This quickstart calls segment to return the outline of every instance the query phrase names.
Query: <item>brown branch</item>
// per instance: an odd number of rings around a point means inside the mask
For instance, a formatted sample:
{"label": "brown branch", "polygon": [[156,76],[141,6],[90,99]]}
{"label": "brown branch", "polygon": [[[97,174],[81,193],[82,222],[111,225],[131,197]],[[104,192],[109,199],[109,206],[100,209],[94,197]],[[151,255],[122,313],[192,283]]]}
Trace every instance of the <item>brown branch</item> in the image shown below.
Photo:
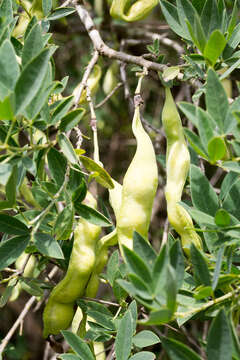
{"label": "brown branch", "polygon": [[2,355],[5,348],[16,330],[23,320],[27,314],[29,310],[33,304],[35,302],[36,298],[35,296],[32,296],[25,305],[21,313],[16,321],[7,334],[3,340],[0,346],[0,355]]}
{"label": "brown branch", "polygon": [[157,71],[163,71],[168,66],[149,61],[141,57],[137,56],[130,55],[119,51],[114,50],[105,44],[101,37],[99,32],[96,28],[93,21],[88,12],[84,7],[80,5],[76,5],[76,9],[81,20],[85,27],[85,28],[89,35],[95,48],[99,53],[101,55],[116,59],[121,61],[127,63],[135,64],[147,69],[151,69]]}
{"label": "brown branch", "polygon": [[87,85],[87,81],[93,68],[96,63],[98,59],[99,55],[98,51],[95,51],[84,73],[83,77],[76,95],[74,101],[74,108],[77,108],[78,106],[79,101],[81,97],[82,93],[84,89]]}

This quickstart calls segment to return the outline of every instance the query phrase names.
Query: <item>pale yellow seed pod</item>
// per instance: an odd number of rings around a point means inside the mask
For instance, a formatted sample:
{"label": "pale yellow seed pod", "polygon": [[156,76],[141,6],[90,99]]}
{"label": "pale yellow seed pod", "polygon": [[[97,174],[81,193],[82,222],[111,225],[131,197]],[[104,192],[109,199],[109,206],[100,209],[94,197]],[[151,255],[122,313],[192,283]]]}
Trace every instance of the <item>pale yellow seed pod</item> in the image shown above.
{"label": "pale yellow seed pod", "polygon": [[128,8],[129,4],[129,0],[113,0],[111,4],[110,13],[112,17],[119,19],[121,19],[128,22],[132,22],[137,21],[143,19],[148,16],[154,7],[158,4],[158,0],[138,0],[134,3]]}
{"label": "pale yellow seed pod", "polygon": [[141,123],[139,107],[137,107],[134,114],[132,128],[137,141],[137,147],[136,152],[124,177],[123,182],[121,207],[117,215],[117,226],[118,240],[121,248],[123,244],[132,250],[133,242],[133,232],[136,231],[145,238],[147,239],[149,225],[151,217],[153,202],[156,193],[158,182],[158,173],[155,152],[150,137],[145,131]]}
{"label": "pale yellow seed pod", "polygon": [[179,203],[181,200],[182,194],[190,166],[190,156],[184,136],[181,120],[172,96],[170,88],[166,88],[166,98],[162,113],[162,120],[167,140],[167,155],[166,159],[167,181],[165,192],[167,206],[168,218],[169,222],[181,237],[182,246],[186,254],[189,255],[191,243],[194,243],[198,248],[202,247],[201,239],[197,233],[193,229],[193,223],[191,217],[188,213]]}

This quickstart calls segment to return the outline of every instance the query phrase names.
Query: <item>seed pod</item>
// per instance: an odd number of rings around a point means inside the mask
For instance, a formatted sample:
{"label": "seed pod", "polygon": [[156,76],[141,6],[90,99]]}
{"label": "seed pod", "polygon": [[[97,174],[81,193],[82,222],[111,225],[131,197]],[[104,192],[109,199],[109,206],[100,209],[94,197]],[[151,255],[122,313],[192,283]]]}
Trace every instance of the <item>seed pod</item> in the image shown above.
{"label": "seed pod", "polygon": [[111,5],[110,12],[111,16],[115,18],[123,20],[128,22],[132,22],[137,21],[143,19],[148,16],[148,15],[154,7],[158,4],[158,0],[138,0],[129,7],[129,0],[113,0]]}
{"label": "seed pod", "polygon": [[157,188],[158,180],[158,173],[155,152],[150,137],[145,131],[141,123],[139,105],[135,110],[132,125],[132,129],[137,141],[137,148],[133,159],[124,177],[123,182],[121,207],[117,213],[117,226],[118,240],[121,248],[122,244],[132,249],[133,241],[133,234],[134,230],[147,239],[148,230],[150,222],[153,203]]}
{"label": "seed pod", "polygon": [[189,170],[190,162],[190,157],[187,145],[184,136],[181,120],[179,115],[171,93],[170,88],[166,88],[166,98],[162,113],[162,121],[167,140],[167,155],[166,160],[167,178],[167,182],[165,190],[167,205],[168,219],[170,223],[179,234],[181,236],[182,246],[187,255],[189,254],[189,249],[192,242],[200,249],[202,246],[201,239],[195,231],[191,229],[185,229],[188,228],[193,228],[193,223],[191,217],[183,207],[179,203],[181,200],[183,190]]}
{"label": "seed pod", "polygon": [[[101,228],[98,226],[92,224],[81,218],[77,226],[74,231],[74,242],[67,272],[64,278],[60,282],[52,291],[47,304],[44,310],[43,316],[44,328],[44,337],[46,337],[50,334],[58,334],[60,330],[67,328],[71,323],[74,313],[73,309],[75,300],[83,295],[89,279],[93,270],[95,263],[95,247],[100,234]],[[96,201],[89,192],[87,196],[88,205],[96,208]]]}

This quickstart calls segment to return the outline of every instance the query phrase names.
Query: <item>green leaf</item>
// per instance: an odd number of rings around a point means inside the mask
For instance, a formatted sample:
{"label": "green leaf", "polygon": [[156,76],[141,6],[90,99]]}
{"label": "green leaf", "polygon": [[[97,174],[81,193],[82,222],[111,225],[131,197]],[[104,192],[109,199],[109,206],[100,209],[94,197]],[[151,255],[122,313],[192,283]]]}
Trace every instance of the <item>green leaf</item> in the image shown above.
{"label": "green leaf", "polygon": [[200,19],[198,15],[196,15],[194,21],[194,31],[197,41],[199,50],[200,50],[203,55],[204,51],[206,44],[206,39],[203,27],[202,26]]}
{"label": "green leaf", "polygon": [[90,158],[82,155],[79,155],[80,159],[85,168],[90,172],[94,173],[94,176],[93,176],[98,183],[105,187],[109,189],[113,189],[114,187],[114,185],[110,175],[107,173],[105,169]]}
{"label": "green leaf", "polygon": [[176,276],[176,272],[174,268],[169,264],[168,263],[167,274],[166,290],[167,298],[167,308],[173,313],[176,309],[176,301],[177,291]]}
{"label": "green leaf", "polygon": [[201,141],[206,151],[207,151],[209,142],[214,136],[214,126],[215,128],[214,122],[210,115],[207,112],[200,108],[197,109],[198,123],[198,128]]}
{"label": "green leaf", "polygon": [[199,168],[194,165],[191,165],[190,172],[190,177],[191,195],[193,204],[197,209],[210,215],[215,216],[215,214],[218,209],[218,198],[213,188],[206,177],[203,174]]}
{"label": "green leaf", "polygon": [[39,297],[43,296],[44,292],[42,288],[41,288],[39,283],[37,279],[21,278],[20,280],[20,284],[23,290],[24,290],[30,294],[30,295],[35,296],[39,296]]}
{"label": "green leaf", "polygon": [[156,260],[155,261],[153,269],[153,277],[155,292],[156,296],[158,294],[164,293],[167,291],[166,290],[167,268],[169,260],[166,245],[163,245],[161,249]]}
{"label": "green leaf", "polygon": [[42,7],[44,15],[47,16],[50,12],[52,8],[52,0],[42,0]]}
{"label": "green leaf", "polygon": [[0,308],[3,308],[7,303],[17,282],[17,281],[16,277],[15,279],[11,279],[8,283],[8,285],[3,292],[0,298]]}
{"label": "green leaf", "polygon": [[184,267],[185,269],[184,262],[184,258],[180,241],[176,240],[172,245],[169,252],[170,258],[170,262],[171,266],[175,269],[176,273],[176,283],[177,289],[180,289],[182,285],[184,277]]}
{"label": "green leaf", "polygon": [[207,339],[207,359],[210,360],[214,359],[223,360],[232,360],[232,343],[231,332],[228,320],[224,310],[222,308],[218,314],[212,322],[209,331]]}
{"label": "green leaf", "polygon": [[180,109],[188,119],[189,120],[191,121],[194,126],[198,128],[198,116],[197,112],[198,108],[193,104],[186,102],[180,102],[177,104]]}
{"label": "green leaf", "polygon": [[78,163],[78,159],[75,153],[72,145],[68,138],[67,138],[65,134],[62,133],[58,135],[59,145],[63,153],[66,157],[72,164],[76,164]]}
{"label": "green leaf", "polygon": [[142,348],[156,344],[161,342],[159,338],[156,334],[151,331],[147,330],[143,330],[133,337],[133,344],[138,347],[141,348]]}
{"label": "green leaf", "polygon": [[[224,178],[222,183],[221,186],[220,197],[221,201],[225,201],[224,200],[232,186],[238,181],[239,177],[238,173],[236,172],[230,171]],[[240,172],[240,166],[239,168],[239,174]],[[234,163],[235,165],[235,162]]]}
{"label": "green leaf", "polygon": [[226,226],[230,225],[231,219],[229,214],[226,210],[222,209],[220,209],[216,212],[215,216],[215,220],[214,218],[216,225],[221,226]]}
{"label": "green leaf", "polygon": [[127,311],[121,320],[118,329],[116,337],[115,346],[116,360],[127,360],[129,356],[131,351],[132,341],[132,324],[131,315],[129,311]]}
{"label": "green leaf", "polygon": [[75,355],[71,354],[61,354],[63,355],[59,355],[58,358],[62,360],[80,360],[84,358],[81,358]]}
{"label": "green leaf", "polygon": [[12,173],[12,165],[8,164],[1,164],[0,162],[0,184],[4,185],[5,186],[8,181],[8,180]]}
{"label": "green leaf", "polygon": [[134,286],[135,292],[138,296],[146,300],[151,300],[153,299],[153,295],[148,287],[148,286],[140,277],[135,274],[128,274],[128,277],[133,286]]}
{"label": "green leaf", "polygon": [[214,270],[212,282],[212,286],[213,292],[216,288],[218,283],[218,281],[220,275],[221,267],[223,259],[223,256],[225,248],[223,245],[218,251],[217,255],[216,264]]}
{"label": "green leaf", "polygon": [[145,325],[160,325],[166,323],[168,323],[172,318],[173,314],[171,310],[164,308],[159,309],[161,310],[155,311],[150,313],[149,318],[145,320],[139,321],[140,324]]}
{"label": "green leaf", "polygon": [[25,65],[31,61],[34,57],[38,55],[43,48],[44,46],[43,41],[41,28],[39,24],[35,24],[32,28],[27,37],[24,43],[22,54],[22,66],[25,67]]}
{"label": "green leaf", "polygon": [[178,341],[174,339],[170,338],[161,337],[162,345],[163,347],[166,351],[171,360],[201,360],[201,358],[193,351],[181,342]]}
{"label": "green leaf", "polygon": [[52,53],[51,49],[43,49],[37,57],[35,57],[32,61],[28,63],[22,72],[16,84],[15,89],[15,110],[17,114],[21,113],[37,94],[41,86],[43,78],[44,78],[48,68],[48,62]]}
{"label": "green leaf", "polygon": [[98,226],[107,227],[112,225],[112,223],[109,219],[99,212],[91,207],[88,206],[84,204],[78,203],[74,203],[75,210],[76,210],[79,215],[89,222],[93,224]]}
{"label": "green leaf", "polygon": [[173,31],[181,37],[186,38],[187,35],[188,37],[188,31],[187,33],[181,25],[179,19],[177,10],[176,6],[175,6],[168,1],[163,0],[161,1],[160,2],[160,6],[164,16],[168,24]]}
{"label": "green leaf", "polygon": [[135,231],[134,230],[133,239],[133,249],[143,260],[146,264],[148,264],[151,270],[156,259],[157,255],[156,253],[148,241],[145,240],[140,234]]}
{"label": "green leaf", "polygon": [[226,161],[222,163],[222,167],[226,169],[232,171],[230,172],[235,172],[236,176],[238,174],[240,174],[240,164],[234,161]]}
{"label": "green leaf", "polygon": [[34,243],[38,250],[44,255],[58,259],[64,259],[64,256],[61,248],[57,242],[53,237],[46,233],[38,233],[34,235]]}
{"label": "green leaf", "polygon": [[238,9],[237,0],[235,0],[234,3],[233,9],[231,15],[230,21],[229,22],[227,31],[228,33],[228,39],[230,38],[234,30],[237,23],[238,15]]}
{"label": "green leaf", "polygon": [[168,67],[163,71],[162,76],[164,81],[167,82],[171,80],[172,80],[177,77],[180,71],[180,70],[179,66],[171,66],[173,67]]}
{"label": "green leaf", "polygon": [[227,115],[228,109],[229,108],[228,99],[225,91],[220,81],[216,72],[211,69],[209,69],[207,76],[206,96],[206,100],[207,110],[214,120],[220,131],[224,134],[224,122]]}
{"label": "green leaf", "polygon": [[111,286],[113,286],[114,278],[115,280],[115,275],[118,270],[119,266],[119,257],[118,250],[115,250],[112,254],[108,262],[107,267],[107,278]]}
{"label": "green leaf", "polygon": [[152,282],[151,274],[148,268],[145,263],[135,252],[123,245],[122,246],[124,254],[124,258],[131,273],[135,274],[141,279],[148,285]]}
{"label": "green leaf", "polygon": [[89,310],[88,309],[87,313],[91,318],[95,320],[96,323],[109,330],[115,330],[115,328],[114,324],[112,320],[112,316],[110,317],[106,315],[107,314],[99,311]]}
{"label": "green leaf", "polygon": [[204,57],[209,61],[212,66],[214,66],[219,57],[222,53],[226,45],[226,40],[224,36],[219,30],[216,30],[212,32],[209,39],[208,40],[203,53]]}
{"label": "green leaf", "polygon": [[67,166],[67,162],[65,157],[57,150],[55,148],[51,148],[48,153],[47,156],[49,168],[51,175],[59,187],[63,184],[65,177],[66,170]]}
{"label": "green leaf", "polygon": [[211,286],[207,286],[203,287],[202,286],[197,289],[199,290],[195,290],[194,297],[197,300],[199,300],[207,298],[211,296],[213,296],[213,291]]}
{"label": "green leaf", "polygon": [[13,15],[12,2],[11,0],[2,0],[0,7],[0,12],[2,20],[3,18],[4,25],[10,24],[11,23],[13,19]]}
{"label": "green leaf", "polygon": [[81,203],[85,198],[87,193],[87,186],[85,181],[82,177],[80,184],[72,193],[72,200],[75,204],[77,202]]}
{"label": "green leaf", "polygon": [[29,234],[29,230],[27,227],[27,226],[17,219],[15,217],[4,214],[0,214],[0,226],[1,232],[6,233],[10,235],[25,235]]}
{"label": "green leaf", "polygon": [[3,43],[0,48],[0,81],[7,89],[12,90],[13,90],[20,73],[19,68],[19,66],[17,62],[15,51],[12,44],[11,44],[10,40],[6,39]]}
{"label": "green leaf", "polygon": [[26,236],[17,236],[5,241],[0,242],[0,271],[12,264],[22,253],[25,249],[29,243],[30,237],[25,235]]}
{"label": "green leaf", "polygon": [[74,215],[73,209],[71,204],[70,204],[64,208],[58,215],[54,226],[54,232],[57,241],[60,240],[68,240],[71,234],[73,225]]}
{"label": "green leaf", "polygon": [[194,276],[196,280],[199,285],[211,286],[211,281],[210,274],[208,268],[207,262],[206,262],[205,258],[199,249],[197,249],[195,245],[192,243],[190,248],[191,260],[193,266],[194,272]]}
{"label": "green leaf", "polygon": [[69,7],[63,7],[59,8],[55,8],[53,13],[46,18],[49,20],[54,20],[62,18],[67,16],[75,12],[76,10],[75,8]]}
{"label": "green leaf", "polygon": [[226,155],[227,151],[226,145],[224,139],[218,136],[216,136],[211,139],[208,144],[208,151],[209,157],[212,163],[214,163],[217,161],[222,159]]}
{"label": "green leaf", "polygon": [[129,313],[130,312],[132,323],[132,334],[134,335],[136,331],[137,323],[138,313],[137,304],[135,300],[133,300],[130,304],[128,308]]}
{"label": "green leaf", "polygon": [[[185,35],[185,39],[190,40],[191,40],[191,37],[189,36],[188,27],[186,23],[186,19],[192,26],[194,23],[195,17],[199,16],[198,15],[195,8],[193,6],[189,0],[178,0],[176,1],[177,7],[178,17],[180,21],[181,25],[184,30]],[[187,37],[186,35],[187,33]]]}
{"label": "green leaf", "polygon": [[240,218],[239,208],[240,190],[240,180],[239,180],[233,184],[233,185],[229,190],[223,202],[222,207],[229,212],[229,213],[233,215],[238,219]]}
{"label": "green leaf", "polygon": [[131,360],[152,360],[156,359],[156,355],[154,353],[146,351],[142,351],[140,352],[135,354],[128,359]]}
{"label": "green leaf", "polygon": [[206,0],[201,16],[201,23],[204,30],[207,38],[209,37],[209,36],[215,29],[219,29],[221,24],[221,18],[220,18],[217,6],[216,0]]}
{"label": "green leaf", "polygon": [[79,355],[82,360],[95,360],[95,357],[90,350],[89,346],[78,336],[69,331],[65,330],[61,331],[65,339],[70,346],[75,352],[78,356]]}
{"label": "green leaf", "polygon": [[12,120],[14,115],[11,102],[10,99],[9,95],[8,97],[5,98],[3,102],[0,102],[0,120]]}
{"label": "green leaf", "polygon": [[57,123],[62,120],[62,119],[66,114],[72,105],[73,101],[73,96],[70,96],[62,99],[54,110],[52,114],[52,115],[50,123],[51,125],[55,125]]}
{"label": "green leaf", "polygon": [[212,227],[215,227],[214,217],[209,215],[204,212],[198,210],[192,207],[190,207],[186,204],[182,202],[180,204],[188,211],[191,216],[197,223],[205,225]]}
{"label": "green leaf", "polygon": [[231,316],[230,320],[230,324],[232,336],[232,344],[233,349],[232,353],[233,357],[235,356],[234,360],[238,360],[240,357],[240,344],[238,335],[233,321],[232,316]]}
{"label": "green leaf", "polygon": [[59,127],[60,131],[65,132],[67,132],[74,128],[76,126],[77,126],[80,121],[84,116],[86,112],[87,111],[83,108],[79,108],[77,109],[72,111],[66,114],[61,120],[60,126]]}
{"label": "green leaf", "polygon": [[[50,95],[55,87],[55,84],[51,82],[49,75],[51,75],[50,70],[50,66],[48,66],[48,70],[46,73],[45,77],[43,78],[40,90],[38,92],[38,96],[32,99],[33,100],[29,103],[24,112],[26,117],[30,120],[35,118],[43,109],[44,111],[44,107],[48,109],[48,105],[47,105]],[[42,113],[42,117],[47,123],[48,119],[46,115],[45,117]]]}
{"label": "green leaf", "polygon": [[208,160],[208,158],[207,153],[206,153],[201,141],[200,137],[198,136],[190,130],[186,128],[184,128],[184,132],[186,136],[188,141],[193,149],[203,158],[207,160]]}

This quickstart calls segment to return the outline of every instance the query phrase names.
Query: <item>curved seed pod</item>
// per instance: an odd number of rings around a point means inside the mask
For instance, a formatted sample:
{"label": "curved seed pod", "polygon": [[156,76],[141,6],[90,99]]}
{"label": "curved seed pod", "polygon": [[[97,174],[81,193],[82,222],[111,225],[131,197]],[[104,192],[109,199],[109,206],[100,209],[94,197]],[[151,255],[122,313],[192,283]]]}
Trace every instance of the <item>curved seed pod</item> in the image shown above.
{"label": "curved seed pod", "polygon": [[118,19],[121,19],[128,22],[132,22],[140,20],[148,16],[148,15],[154,7],[158,4],[158,0],[138,0],[129,7],[130,0],[113,0],[111,5],[110,12],[111,16]]}
{"label": "curved seed pod", "polygon": [[[92,96],[97,91],[99,84],[99,79],[100,81],[102,71],[100,66],[96,64],[94,67],[92,72],[87,81],[87,85],[89,88]],[[86,102],[87,92],[85,88],[82,92],[79,102],[79,104]],[[79,83],[79,85],[74,89],[73,94],[76,99],[78,92],[79,88],[81,85],[81,83]]]}
{"label": "curved seed pod", "polygon": [[[74,313],[73,308],[75,300],[83,295],[95,264],[95,252],[96,244],[100,234],[101,228],[88,222],[81,218],[78,224],[74,231],[74,242],[67,272],[64,278],[60,282],[52,291],[47,304],[44,310],[43,316],[44,328],[44,337],[46,337],[50,334],[57,334],[61,330],[67,328],[71,323]],[[87,195],[88,205],[96,208],[96,202],[89,192]]]}
{"label": "curved seed pod", "polygon": [[165,194],[167,202],[167,209],[169,222],[179,234],[181,236],[182,246],[187,255],[189,253],[189,249],[192,242],[200,249],[202,246],[201,239],[195,231],[185,228],[193,228],[193,223],[191,218],[187,211],[177,202],[181,201],[182,194],[188,173],[190,164],[190,157],[187,145],[184,136],[181,120],[179,115],[171,93],[170,88],[166,88],[166,98],[162,113],[162,120],[167,140],[167,155],[166,159],[167,177],[167,182],[165,190]]}
{"label": "curved seed pod", "polygon": [[133,240],[132,239],[134,230],[147,239],[147,236],[151,215],[153,203],[157,188],[158,182],[158,173],[156,159],[153,145],[149,136],[145,131],[141,123],[139,105],[135,110],[132,125],[132,129],[137,141],[137,147],[136,152],[128,169],[124,177],[123,182],[121,207],[117,213],[117,226],[118,240],[121,248],[122,244],[132,249]]}

